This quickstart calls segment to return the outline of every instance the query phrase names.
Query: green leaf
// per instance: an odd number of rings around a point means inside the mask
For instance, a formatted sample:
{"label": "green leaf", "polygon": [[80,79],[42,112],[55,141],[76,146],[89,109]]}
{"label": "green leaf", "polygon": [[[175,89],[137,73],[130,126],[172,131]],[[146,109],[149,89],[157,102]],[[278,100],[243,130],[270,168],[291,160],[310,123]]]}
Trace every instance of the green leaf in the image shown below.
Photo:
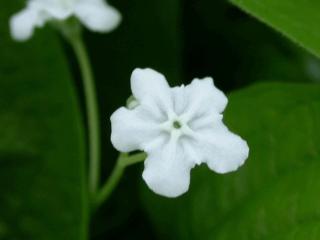
{"label": "green leaf", "polygon": [[286,0],[232,0],[230,1],[245,11],[251,14],[259,19],[282,33],[314,54],[320,57],[320,34],[319,27],[320,17],[319,13],[320,5],[320,1],[314,0],[294,0],[296,1]]}
{"label": "green leaf", "polygon": [[0,10],[0,124],[1,128],[0,141],[0,239],[43,239],[54,240],[61,239],[72,240],[87,239],[87,197],[84,171],[85,157],[84,136],[81,116],[71,77],[67,67],[67,63],[56,34],[46,30],[37,31],[33,39],[25,43],[16,43],[9,37],[8,20],[11,15],[23,7],[15,1],[5,1]]}
{"label": "green leaf", "polygon": [[232,94],[229,98],[230,102],[225,115],[225,121],[230,128],[247,140],[250,147],[250,156],[245,165],[236,172],[224,175],[220,175],[212,172],[205,166],[195,168],[192,173],[190,191],[178,199],[165,199],[152,193],[143,186],[143,200],[147,211],[162,239],[244,239],[320,239],[320,207],[318,203],[320,196],[320,180],[319,176],[320,166],[320,125],[320,86],[314,85],[269,83],[256,85]]}
{"label": "green leaf", "polygon": [[184,7],[184,26],[187,26],[184,31],[184,36],[187,40],[184,43],[184,53],[185,79],[190,80],[195,76],[213,76],[215,80],[216,85],[225,90],[235,89],[247,84],[259,81],[269,81],[274,79],[278,79],[282,81],[309,82],[307,81],[319,82],[320,78],[319,74],[320,62],[318,58],[295,44],[288,39],[279,34],[271,28],[251,17],[243,13],[228,1],[224,0],[202,0],[195,3],[192,1],[183,1]]}

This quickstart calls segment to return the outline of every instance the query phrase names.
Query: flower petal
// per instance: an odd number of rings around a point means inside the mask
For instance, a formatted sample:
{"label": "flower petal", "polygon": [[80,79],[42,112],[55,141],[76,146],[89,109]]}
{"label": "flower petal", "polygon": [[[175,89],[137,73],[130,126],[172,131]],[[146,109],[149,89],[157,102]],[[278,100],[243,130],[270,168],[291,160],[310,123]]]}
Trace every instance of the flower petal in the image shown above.
{"label": "flower petal", "polygon": [[143,174],[143,178],[151,190],[160,195],[168,197],[176,197],[184,193],[188,190],[190,182],[190,171],[194,164],[188,157],[183,146],[183,145],[175,143],[171,141],[165,143],[149,153],[147,158],[145,161],[145,168]]}
{"label": "flower petal", "polygon": [[173,104],[174,110],[177,115],[181,115],[185,110],[187,106],[188,100],[187,102],[187,97],[184,84],[183,86],[175,87],[171,89],[172,93]]}
{"label": "flower petal", "polygon": [[195,117],[189,122],[188,123],[189,127],[194,131],[199,131],[209,128],[209,129],[213,127],[217,124],[221,124],[221,123],[223,116],[222,114],[216,113],[212,112],[214,113],[208,114],[206,114]]}
{"label": "flower petal", "polygon": [[197,142],[202,154],[203,158],[203,162],[207,163],[210,169],[218,173],[225,173],[234,171],[238,169],[244,163],[248,156],[249,152],[249,148],[246,142],[239,136],[234,134],[227,129],[222,122],[220,124],[216,124],[215,127],[210,129],[206,128],[202,130],[198,133]]}
{"label": "flower petal", "polygon": [[10,27],[12,38],[18,41],[24,41],[30,39],[33,34],[34,30],[37,25],[37,19],[38,15],[36,11],[31,8],[26,8],[18,13],[11,17],[10,22]]}
{"label": "flower petal", "polygon": [[195,79],[188,85],[184,88],[188,97],[189,104],[186,110],[186,114],[191,118],[195,116],[196,117],[200,115],[211,114],[212,112],[219,113],[223,112],[226,106],[228,101],[226,97],[223,92],[216,88],[214,84],[213,79],[209,77],[202,79]]}
{"label": "flower petal", "polygon": [[49,18],[57,20],[64,20],[71,16],[73,12],[74,1],[53,1],[49,0],[45,1],[41,0],[36,1],[29,1],[29,6],[35,9],[39,9],[37,10],[42,12],[40,13],[48,16],[48,18]]}
{"label": "flower petal", "polygon": [[111,141],[116,149],[122,152],[128,152],[139,149],[143,150],[143,143],[148,142],[157,137],[160,133],[158,126],[157,126],[147,110],[140,106],[138,106],[132,110],[122,107],[113,113],[111,117]]}
{"label": "flower petal", "polygon": [[142,104],[148,105],[152,106],[150,108],[154,110],[155,114],[159,115],[172,111],[172,98],[170,88],[164,76],[158,72],[149,68],[143,69],[136,68],[133,72],[131,78],[131,86],[133,94],[138,101]]}
{"label": "flower petal", "polygon": [[90,1],[82,1],[78,4],[76,6],[75,10],[75,14],[86,27],[93,31],[102,32],[109,32],[115,29],[119,24],[121,20],[121,15],[118,10],[108,4],[102,0],[92,0]]}

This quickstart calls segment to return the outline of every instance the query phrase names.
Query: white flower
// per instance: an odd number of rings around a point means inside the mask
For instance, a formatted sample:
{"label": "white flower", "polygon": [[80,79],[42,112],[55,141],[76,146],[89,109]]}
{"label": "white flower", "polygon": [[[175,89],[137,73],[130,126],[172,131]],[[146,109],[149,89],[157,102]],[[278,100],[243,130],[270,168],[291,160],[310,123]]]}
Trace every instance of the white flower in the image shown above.
{"label": "white flower", "polygon": [[33,34],[36,27],[43,27],[46,22],[54,20],[59,21],[65,20],[72,16],[77,17],[89,30],[100,32],[108,32],[117,27],[121,19],[121,15],[116,9],[109,5],[103,0],[29,0],[25,9],[14,15],[10,21],[11,35],[15,40],[22,41],[29,39]]}
{"label": "white flower", "polygon": [[128,152],[136,150],[143,150],[148,154],[143,174],[143,178],[151,190],[161,195],[169,197],[176,197],[186,192],[189,188],[190,176],[190,170],[196,165],[207,163],[210,169],[218,173],[225,173],[237,170],[247,159],[249,151],[246,141],[229,131],[222,121],[222,113],[226,106],[227,102],[226,96],[214,86],[212,78],[194,79],[190,85],[170,88],[164,76],[151,69],[135,69],[131,77],[131,86],[133,94],[140,105],[130,110],[121,106],[111,117],[112,131],[111,140],[115,148],[122,152]]}

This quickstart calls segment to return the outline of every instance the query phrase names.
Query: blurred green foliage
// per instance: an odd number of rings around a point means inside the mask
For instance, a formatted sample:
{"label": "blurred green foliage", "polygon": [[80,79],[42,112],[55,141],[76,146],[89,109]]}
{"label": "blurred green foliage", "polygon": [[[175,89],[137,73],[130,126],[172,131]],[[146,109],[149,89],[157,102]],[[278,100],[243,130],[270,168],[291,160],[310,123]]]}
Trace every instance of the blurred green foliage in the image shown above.
{"label": "blurred green foliage", "polygon": [[[194,77],[212,75],[217,85],[225,90],[231,90],[258,81],[275,81],[273,80],[292,82],[320,82],[319,60],[304,50],[298,47],[270,28],[249,16],[245,14],[225,0],[201,0],[199,1],[189,0],[184,1],[183,27],[184,31],[183,39],[184,53],[184,72],[186,75],[185,79],[189,81]],[[257,2],[268,2],[270,1],[258,1]]]}
{"label": "blurred green foliage", "polygon": [[[226,115],[226,120],[231,129],[247,139],[251,148],[251,154],[247,164],[238,172],[222,176],[211,172],[204,166],[193,171],[191,190],[184,196],[174,200],[161,198],[148,191],[141,177],[142,164],[128,169],[120,185],[108,203],[95,215],[91,225],[91,238],[97,239],[168,239],[319,239],[319,210],[316,202],[320,194],[319,183],[316,177],[319,170],[319,148],[316,144],[319,140],[319,87],[310,83],[320,81],[320,63],[317,58],[250,16],[245,14],[226,0],[133,0],[108,1],[123,13],[123,21],[119,28],[110,34],[103,35],[85,31],[85,36],[96,77],[101,116],[103,152],[102,172],[104,179],[109,174],[114,164],[117,153],[111,146],[109,117],[114,110],[125,103],[130,94],[129,77],[135,67],[151,67],[164,73],[171,84],[188,83],[195,77],[213,76],[217,85],[226,92],[262,81],[300,82],[305,84],[262,84],[232,93]],[[83,107],[82,86],[78,67],[71,49],[57,34],[47,29],[37,30],[32,40],[26,43],[16,43],[9,37],[8,18],[23,7],[23,1],[0,1],[0,123],[2,127],[0,138],[0,239],[86,239],[88,224],[85,178],[85,120],[80,111]],[[317,3],[313,0],[300,1],[232,0],[235,4],[272,26],[314,53],[319,54]],[[144,189],[139,197],[139,185]]]}
{"label": "blurred green foliage", "polygon": [[320,34],[319,27],[320,17],[319,12],[320,6],[320,2],[316,0],[297,0],[293,1],[289,0],[247,0],[231,0],[231,2],[248,12],[287,36],[297,43],[316,55],[320,56]]}
{"label": "blurred green foliage", "polygon": [[7,1],[1,4],[0,17],[0,122],[1,129],[0,143],[0,239],[8,240],[23,239],[61,239],[72,240],[87,239],[88,223],[88,216],[85,176],[85,147],[83,125],[75,90],[65,57],[55,33],[47,30],[39,32],[35,38],[26,43],[16,43],[9,37],[8,19],[12,12],[18,10],[18,2],[12,1]]}

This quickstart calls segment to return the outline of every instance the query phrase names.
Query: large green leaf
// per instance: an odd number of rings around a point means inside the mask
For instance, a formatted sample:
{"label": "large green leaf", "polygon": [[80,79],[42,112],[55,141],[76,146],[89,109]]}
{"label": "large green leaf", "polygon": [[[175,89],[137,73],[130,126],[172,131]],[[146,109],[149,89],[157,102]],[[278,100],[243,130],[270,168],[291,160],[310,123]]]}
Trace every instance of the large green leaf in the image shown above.
{"label": "large green leaf", "polygon": [[283,81],[297,82],[308,81],[320,82],[319,72],[320,60],[316,57],[295,44],[271,28],[242,12],[228,1],[224,0],[203,0],[199,1],[189,0],[184,0],[184,26],[188,26],[184,29],[184,52],[185,71],[188,75],[185,79],[190,81],[195,76],[213,76],[217,85],[225,90],[229,90],[238,88],[246,84],[259,81],[269,81],[275,79]]}
{"label": "large green leaf", "polygon": [[152,193],[144,187],[142,198],[145,204],[147,211],[162,239],[282,239],[320,239],[320,233],[320,180],[319,176],[320,168],[320,125],[320,86],[314,85],[269,83],[256,85],[232,94],[229,99],[230,103],[224,117],[228,126],[247,140],[250,147],[250,156],[245,165],[237,172],[224,175],[219,175],[212,172],[205,166],[193,169],[190,191],[178,199],[165,199]]}
{"label": "large green leaf", "polygon": [[294,0],[296,1],[288,0],[232,0],[230,1],[249,13],[281,32],[316,55],[320,56],[320,34],[319,27],[320,17],[319,13],[320,5],[320,1],[314,0]]}
{"label": "large green leaf", "polygon": [[87,233],[87,205],[84,174],[85,155],[84,150],[84,137],[81,117],[74,89],[65,58],[55,34],[49,31],[39,31],[31,41],[24,43],[16,43],[9,37],[8,22],[9,16],[23,6],[14,1],[1,1],[0,20],[0,133],[0,239],[42,239],[55,240],[60,239],[73,240],[86,239]]}

